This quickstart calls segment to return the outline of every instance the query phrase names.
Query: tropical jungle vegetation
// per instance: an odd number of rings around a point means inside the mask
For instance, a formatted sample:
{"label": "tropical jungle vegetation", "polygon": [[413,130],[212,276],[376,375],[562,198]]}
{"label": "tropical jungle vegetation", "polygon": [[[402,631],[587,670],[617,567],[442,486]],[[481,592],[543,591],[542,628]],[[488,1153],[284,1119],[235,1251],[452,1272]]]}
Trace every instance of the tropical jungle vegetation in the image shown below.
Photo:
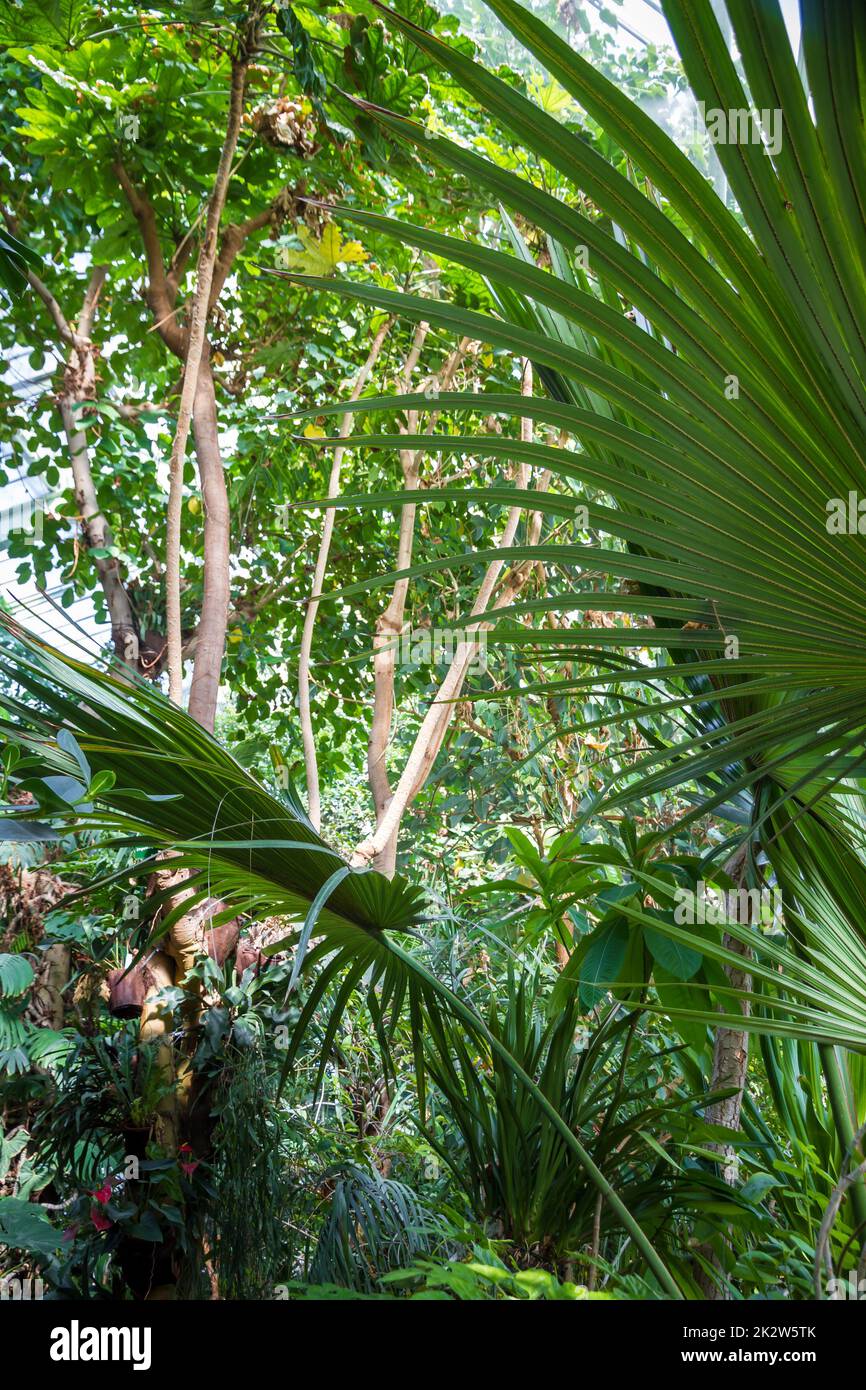
{"label": "tropical jungle vegetation", "polygon": [[0,618],[0,1275],[60,1300],[812,1300],[853,1296],[866,1285],[866,511],[866,8],[823,0],[616,1],[186,0],[165,4],[8,0],[0,8],[0,342],[6,584]]}

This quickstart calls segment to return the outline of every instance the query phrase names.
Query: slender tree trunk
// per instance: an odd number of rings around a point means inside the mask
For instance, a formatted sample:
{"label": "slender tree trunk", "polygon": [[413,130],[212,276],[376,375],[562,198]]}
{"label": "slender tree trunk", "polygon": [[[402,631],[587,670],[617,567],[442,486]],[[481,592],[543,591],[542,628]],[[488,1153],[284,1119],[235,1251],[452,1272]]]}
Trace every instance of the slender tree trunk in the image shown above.
{"label": "slender tree trunk", "polygon": [[[409,580],[397,580],[388,604],[377,620],[374,642],[374,699],[367,760],[368,779],[378,828],[387,813],[393,795],[387,770],[387,753],[390,742],[394,705],[394,689],[396,669],[396,645],[402,633]],[[401,570],[411,566],[417,505],[410,503],[401,508],[396,569]],[[431,400],[435,400],[441,389],[448,390],[460,365],[469,349],[471,340],[464,338],[446,360],[440,372],[431,380]],[[407,393],[430,325],[423,321],[418,326],[400,376],[399,386],[402,392]],[[400,450],[400,457],[405,490],[412,493],[418,489],[420,478],[420,456],[417,450]],[[387,843],[372,861],[373,867],[391,877],[395,871],[399,827],[396,827]],[[409,411],[405,426],[400,425],[401,433],[416,433],[418,426],[418,412]],[[433,411],[427,429],[432,432],[440,412]]]}
{"label": "slender tree trunk", "polygon": [[[748,1031],[720,1026],[715,1034],[711,1091],[733,1089],[733,1094],[707,1108],[707,1122],[735,1131],[739,1130],[743,1096],[747,1076],[749,1048]],[[724,967],[731,986],[736,989],[751,990],[751,980],[747,963],[751,953],[749,945],[725,933],[723,937],[723,947],[744,957],[743,969],[728,966]],[[729,1185],[735,1185],[738,1174],[738,1161],[734,1148],[727,1146],[719,1149],[723,1157],[722,1176]],[[748,1000],[741,1000],[740,1010],[744,1018],[749,1018],[750,1008]]]}
{"label": "slender tree trunk", "polygon": [[[93,268],[75,329],[67,320],[58,303],[45,284],[32,271],[28,275],[29,283],[48,309],[61,337],[69,349],[58,406],[70,457],[77,510],[88,549],[98,551],[110,549],[113,538],[106,519],[100,510],[91,467],[86,431],[78,415],[80,407],[96,398],[96,351],[91,336],[97,306],[108,268],[100,265]],[[93,557],[105,598],[111,624],[113,648],[118,658],[133,669],[138,668],[139,640],[135,616],[120,574],[120,565],[115,557],[97,555]]]}
{"label": "slender tree trunk", "polygon": [[[95,394],[90,388],[93,371],[92,353],[88,353],[82,362],[83,352],[74,348],[65,375],[64,393],[59,400],[59,408],[69,451],[77,509],[88,548],[92,550],[108,550],[113,542],[113,536],[99,505],[91,467],[86,432],[76,417],[77,409]],[[116,655],[126,665],[137,671],[139,655],[139,637],[135,616],[120,574],[119,562],[114,556],[96,556],[94,560],[100,579],[111,624],[112,644]]]}
{"label": "slender tree trunk", "polygon": [[[395,646],[402,632],[409,580],[397,580],[387,607],[378,617],[373,646],[374,697],[367,758],[368,782],[372,796],[377,826],[382,822],[391,798],[391,790],[386,763],[393,715],[396,660]],[[401,570],[411,565],[416,513],[415,503],[401,507],[396,569]],[[408,393],[430,325],[423,320],[417,326],[398,383],[401,394]],[[420,475],[420,460],[416,451],[400,450],[400,458],[405,491],[417,491]],[[395,834],[373,861],[373,866],[389,876],[395,872],[397,838]],[[405,429],[411,434],[418,430],[418,413],[408,411]]]}
{"label": "slender tree trunk", "polygon": [[[381,825],[391,801],[392,794],[386,761],[391,735],[394,705],[394,688],[396,668],[396,645],[402,633],[408,580],[399,580],[395,585],[390,601],[377,620],[374,641],[374,697],[367,758],[368,781],[373,801],[377,827]],[[396,565],[398,571],[411,565],[416,511],[415,503],[402,506]],[[373,866],[390,877],[395,872],[398,828],[395,829],[389,840],[373,860]],[[417,456],[404,450],[401,455],[405,490],[409,492],[417,491],[420,473]]]}
{"label": "slender tree trunk", "polygon": [[[76,504],[89,549],[109,549],[114,541],[106,519],[100,510],[93,480],[85,431],[76,423],[75,406],[81,403],[65,396],[58,402],[70,455]],[[116,655],[125,665],[137,671],[139,656],[139,637],[135,616],[119,571],[119,562],[115,557],[97,558],[93,559],[99,574],[111,625],[111,640]]]}
{"label": "slender tree trunk", "polygon": [[[316,831],[321,827],[321,808],[319,778],[311,708],[310,671],[313,634],[319,606],[319,598],[326,574],[335,520],[335,509],[325,510],[313,582],[313,590],[306,609],[299,658],[298,675],[299,709],[305,764],[309,818]],[[350,399],[357,400],[369,379],[392,323],[390,319],[382,324],[374,338],[370,351],[355,380]],[[327,494],[330,499],[339,494],[341,466],[345,450],[339,445],[334,451]],[[348,413],[342,417],[339,434],[343,439],[351,432],[353,416]]]}
{"label": "slender tree trunk", "polygon": [[[233,61],[227,128],[213,190],[209,204],[204,237],[199,255],[186,347],[184,375],[175,437],[169,463],[169,496],[167,509],[166,596],[167,661],[170,698],[179,705],[182,698],[182,633],[180,587],[180,553],[184,456],[198,390],[199,369],[204,354],[206,329],[217,250],[218,232],[242,121],[247,62],[245,53]],[[201,679],[200,706],[209,722],[206,727],[214,727],[210,706],[215,646],[219,641],[216,608],[214,604]],[[219,654],[220,663],[224,648],[226,619],[224,613]],[[219,527],[221,519],[217,516],[214,523]]]}
{"label": "slender tree trunk", "polygon": [[[168,348],[184,365],[180,407],[170,463],[170,486],[167,513],[166,646],[170,696],[180,704],[182,680],[182,640],[180,606],[180,553],[183,461],[191,423],[195,431],[197,458],[204,497],[205,597],[203,605],[203,643],[197,639],[190,704],[195,717],[208,729],[213,729],[228,613],[228,513],[218,443],[214,389],[206,332],[208,316],[217,302],[241,247],[249,236],[284,218],[289,187],[270,204],[245,222],[225,227],[217,255],[217,241],[242,119],[247,63],[256,46],[261,9],[256,5],[243,31],[239,56],[233,61],[226,133],[209,206],[194,288],[185,327],[181,327],[176,299],[192,244],[192,228],[181,240],[167,269],[163,256],[162,241],[154,207],[145,194],[138,191],[121,160],[111,166],[139,226],[147,262],[146,299],[154,320],[154,327]],[[224,563],[225,575],[216,574],[217,564]]]}
{"label": "slender tree trunk", "polygon": [[204,577],[202,602],[196,640],[194,668],[188,707],[190,715],[209,731],[213,731],[217,704],[230,598],[230,510],[223,463],[220,454],[214,380],[206,354],[199,369],[194,408],[194,435],[204,513]]}
{"label": "slender tree trunk", "polygon": [[[375,864],[394,840],[396,856],[396,839],[403,816],[424,785],[431,771],[457,707],[455,703],[462,689],[469,667],[477,652],[477,641],[471,636],[458,644],[449,668],[423,720],[407,762],[385,812],[372,837],[358,846],[351,859],[354,866]],[[489,609],[505,562],[496,561],[488,566],[470,615],[474,620]],[[512,546],[523,511],[522,507],[512,507],[498,541],[498,548],[504,550]],[[523,395],[532,395],[532,371],[530,362],[525,360],[521,385]],[[528,479],[528,466],[519,463],[514,477],[518,488],[524,489]],[[493,607],[502,607],[512,601],[514,591],[509,586]],[[469,621],[466,631],[473,634],[489,627],[489,623]],[[524,419],[521,423],[521,437],[525,442],[531,436],[531,421]]]}
{"label": "slender tree trunk", "polygon": [[[715,1031],[711,1091],[733,1089],[733,1094],[706,1108],[707,1122],[734,1131],[739,1130],[743,1096],[747,1078],[749,1047],[747,1030],[720,1027]],[[752,953],[748,944],[724,933],[723,946],[744,958],[743,968],[724,965],[730,984],[735,989],[750,990],[752,982],[747,963]],[[719,1151],[721,1175],[727,1184],[734,1187],[738,1178],[739,1162],[735,1149],[731,1145],[713,1145]],[[720,1282],[703,1269],[698,1272],[698,1282],[707,1300],[723,1300],[727,1296]],[[744,875],[745,850],[740,850],[729,868],[738,888]],[[736,917],[739,902],[737,894],[727,894],[726,909],[729,917]],[[703,1255],[715,1269],[721,1272],[721,1266],[715,1252],[708,1246],[703,1248]],[[750,1016],[749,1000],[740,1000],[740,1011],[746,1019]]]}

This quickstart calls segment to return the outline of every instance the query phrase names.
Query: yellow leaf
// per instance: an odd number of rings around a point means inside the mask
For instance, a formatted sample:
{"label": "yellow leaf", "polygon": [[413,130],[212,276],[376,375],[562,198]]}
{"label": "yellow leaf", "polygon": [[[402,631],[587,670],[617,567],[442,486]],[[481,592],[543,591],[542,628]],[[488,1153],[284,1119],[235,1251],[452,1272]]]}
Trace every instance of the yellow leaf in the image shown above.
{"label": "yellow leaf", "polygon": [[572,107],[574,103],[568,92],[557,82],[553,80],[545,84],[536,76],[530,82],[530,89],[537,104],[541,106],[543,110],[552,115],[558,115]]}
{"label": "yellow leaf", "polygon": [[322,428],[310,422],[304,429],[303,432],[304,436],[311,439],[316,438],[325,438],[325,432]]}
{"label": "yellow leaf", "polygon": [[320,245],[320,255],[334,268],[340,259],[341,234],[338,227],[333,223],[328,223],[323,230]]}
{"label": "yellow leaf", "polygon": [[364,261],[367,257],[367,253],[361,244],[356,241],[350,241],[343,244],[339,258],[342,263],[359,263]]}
{"label": "yellow leaf", "polygon": [[309,228],[301,225],[296,232],[303,246],[303,251],[282,248],[279,259],[282,268],[293,269],[320,276],[330,276],[334,274],[339,264],[357,263],[365,260],[368,254],[357,241],[343,243],[339,228],[332,222],[324,228],[320,242],[316,240]]}

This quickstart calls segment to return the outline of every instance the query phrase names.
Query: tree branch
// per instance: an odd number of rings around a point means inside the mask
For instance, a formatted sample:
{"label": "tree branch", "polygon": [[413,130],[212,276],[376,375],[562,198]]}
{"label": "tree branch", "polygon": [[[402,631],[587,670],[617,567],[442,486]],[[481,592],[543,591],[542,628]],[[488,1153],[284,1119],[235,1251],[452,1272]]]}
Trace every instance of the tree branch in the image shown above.
{"label": "tree branch", "polygon": [[175,307],[178,281],[168,282],[154,209],[148,198],[135,188],[122,162],[117,159],[111,166],[139,225],[147,263],[147,282],[146,298],[155,320],[155,327],[166,344],[175,355],[183,360],[185,335],[177,323]]}
{"label": "tree branch", "polygon": [[27,271],[27,278],[28,282],[46,306],[63,341],[70,346],[75,346],[75,335],[62,312],[58,303],[42,280],[31,271]]}
{"label": "tree branch", "polygon": [[274,214],[274,202],[267,209],[243,223],[227,225],[222,235],[219,255],[215,264],[209,304],[209,310],[217,303],[237,255],[247,238],[254,233],[266,227],[272,222]]}

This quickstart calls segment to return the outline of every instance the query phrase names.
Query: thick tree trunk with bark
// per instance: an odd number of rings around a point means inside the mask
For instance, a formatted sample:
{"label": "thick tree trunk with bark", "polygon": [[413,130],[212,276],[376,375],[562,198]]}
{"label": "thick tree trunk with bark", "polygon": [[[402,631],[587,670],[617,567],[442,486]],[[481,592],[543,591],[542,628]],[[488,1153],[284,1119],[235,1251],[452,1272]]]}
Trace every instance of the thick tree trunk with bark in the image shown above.
{"label": "thick tree trunk with bark", "polygon": [[63,943],[54,943],[44,951],[29,1010],[30,1016],[37,1024],[59,1031],[63,1029],[66,1009],[65,991],[70,981],[72,957],[71,947]]}
{"label": "thick tree trunk with bark", "polygon": [[[733,1094],[707,1108],[707,1121],[734,1131],[739,1129],[741,1112],[748,1067],[748,1031],[724,1027],[716,1030],[711,1087],[712,1091],[733,1089]],[[726,934],[722,937],[725,948],[744,957],[743,969],[725,966],[731,987],[748,991],[752,987],[747,963],[750,953],[749,945]],[[733,1147],[719,1147],[723,1157],[722,1176],[729,1185],[735,1185],[738,1173],[738,1163]],[[743,999],[740,1003],[740,1010],[746,1019],[750,1014],[749,1002]]]}
{"label": "thick tree trunk with bark", "polygon": [[[748,1031],[720,1026],[715,1032],[712,1073],[710,1087],[712,1091],[732,1089],[733,1093],[707,1108],[706,1115],[707,1121],[735,1132],[740,1128],[740,1118],[748,1068]],[[724,968],[733,989],[751,990],[751,979],[747,963],[751,953],[749,945],[725,933],[722,941],[726,948],[743,957],[743,969],[725,964]],[[720,1170],[724,1181],[732,1187],[737,1183],[739,1164],[734,1146],[713,1144],[720,1156]],[[697,1275],[699,1285],[707,1299],[721,1300],[727,1297],[721,1284],[702,1268]],[[738,888],[744,874],[745,850],[741,850],[728,867]],[[738,910],[738,895],[728,894],[726,904],[727,915],[734,918]],[[721,1267],[714,1252],[707,1246],[702,1253],[712,1266],[720,1272]],[[749,1018],[750,1008],[748,1000],[741,1000],[739,1009],[745,1018]]]}

